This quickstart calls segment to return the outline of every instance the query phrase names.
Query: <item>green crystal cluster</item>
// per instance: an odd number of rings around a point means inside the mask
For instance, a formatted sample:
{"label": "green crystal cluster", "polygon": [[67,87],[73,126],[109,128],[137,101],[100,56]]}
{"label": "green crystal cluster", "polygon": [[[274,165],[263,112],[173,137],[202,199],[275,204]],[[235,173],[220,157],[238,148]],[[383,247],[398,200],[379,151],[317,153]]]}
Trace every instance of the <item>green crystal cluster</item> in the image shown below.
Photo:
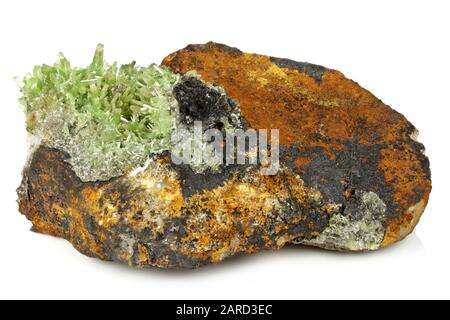
{"label": "green crystal cluster", "polygon": [[309,240],[302,240],[296,243],[317,246],[334,250],[362,251],[367,250],[378,250],[384,237],[385,229],[381,221],[385,220],[386,204],[380,199],[376,193],[370,192],[364,192],[361,197],[358,212],[362,213],[362,217],[358,220],[353,220],[351,217],[340,214],[334,214],[330,219],[328,227],[316,238]]}
{"label": "green crystal cluster", "polygon": [[158,153],[170,148],[171,134],[177,125],[178,111],[177,102],[173,95],[172,90],[181,77],[163,67],[153,64],[147,67],[137,67],[134,62],[120,67],[115,63],[110,65],[104,62],[103,45],[98,45],[92,63],[84,68],[74,68],[61,53],[55,65],[36,66],[31,74],[25,77],[21,86],[23,95],[20,100],[27,117],[27,128],[29,132],[40,139],[44,144],[66,151],[70,156],[69,160],[78,176],[84,181],[106,180],[112,177],[120,175],[146,160],[151,153]]}

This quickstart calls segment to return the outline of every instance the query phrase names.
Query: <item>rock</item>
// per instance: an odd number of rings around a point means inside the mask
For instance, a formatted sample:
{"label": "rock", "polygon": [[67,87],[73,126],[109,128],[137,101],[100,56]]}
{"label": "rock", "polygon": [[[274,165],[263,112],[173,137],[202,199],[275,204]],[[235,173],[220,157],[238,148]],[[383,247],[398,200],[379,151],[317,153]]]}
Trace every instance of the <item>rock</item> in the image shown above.
{"label": "rock", "polygon": [[[167,57],[162,63],[176,73],[185,74],[194,69],[203,80],[223,86],[227,95],[212,85],[205,86],[190,76],[182,78],[180,87],[175,86],[174,95],[180,106],[180,123],[187,125],[199,118],[215,128],[221,118],[229,116],[231,125],[239,128],[241,121],[248,127],[259,129],[280,129],[280,169],[277,175],[261,175],[257,165],[227,165],[216,171],[207,170],[199,172],[193,166],[173,164],[168,151],[152,154],[145,163],[107,180],[87,181],[79,177],[70,162],[71,154],[41,141],[34,146],[24,170],[22,183],[18,190],[20,211],[32,222],[34,231],[68,239],[82,254],[110,261],[120,261],[136,267],[153,266],[164,268],[194,268],[211,263],[217,263],[235,254],[256,252],[265,249],[279,249],[288,243],[298,243],[336,250],[374,250],[389,245],[406,237],[416,225],[426,205],[431,188],[429,165],[423,146],[415,140],[417,131],[405,118],[340,73],[320,66],[246,53],[220,44],[210,43],[203,45],[191,45]],[[228,111],[216,110],[218,101]]]}
{"label": "rock", "polygon": [[264,249],[278,249],[288,242],[300,237],[310,239],[320,234],[327,226],[329,217],[338,210],[334,205],[324,202],[317,190],[305,187],[302,181],[292,170],[286,169],[280,176],[262,176],[256,167],[230,169],[227,173],[206,175],[196,174],[187,166],[175,168],[167,155],[153,158],[142,168],[106,182],[83,182],[79,179],[66,161],[68,154],[40,145],[36,150],[29,165],[24,172],[24,179],[20,192],[20,211],[33,222],[33,230],[67,239],[83,254],[106,260],[121,261],[133,266],[152,265],[165,268],[193,268],[209,263],[215,263],[240,252],[254,252]]}
{"label": "rock", "polygon": [[[280,141],[284,150],[281,155],[283,164],[297,174],[307,187],[319,190],[324,200],[339,207],[339,218],[330,219],[332,224],[342,225],[338,227],[331,225],[324,232],[336,240],[324,239],[324,234],[312,240],[297,240],[302,243],[343,250],[369,250],[387,246],[405,238],[416,226],[427,204],[431,188],[431,176],[428,159],[424,154],[424,146],[417,141],[418,131],[404,116],[382,103],[379,99],[339,72],[321,66],[285,59],[245,53],[225,45],[210,42],[203,45],[191,45],[166,57],[162,64],[179,73],[194,69],[204,80],[223,86],[228,94],[240,103],[241,114],[252,128],[280,128]],[[355,243],[348,231],[348,222],[355,225],[363,224],[351,233],[361,235],[361,243]],[[376,215],[377,226],[363,222],[374,215],[372,206],[384,207]],[[366,237],[367,229],[375,230],[373,244],[367,243]]]}

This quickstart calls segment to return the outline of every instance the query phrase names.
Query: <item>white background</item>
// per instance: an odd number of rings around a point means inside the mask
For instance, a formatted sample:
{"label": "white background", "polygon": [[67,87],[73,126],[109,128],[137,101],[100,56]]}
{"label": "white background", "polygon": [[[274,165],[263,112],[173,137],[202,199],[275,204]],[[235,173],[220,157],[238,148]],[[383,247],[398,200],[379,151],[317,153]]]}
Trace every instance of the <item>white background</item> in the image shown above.
{"label": "white background", "polygon": [[[1,155],[0,266],[0,298],[204,298],[266,299],[335,298],[450,298],[450,248],[449,163],[450,53],[450,1],[242,1],[112,1],[12,1],[0,1],[0,126],[2,141]],[[20,93],[12,77],[25,75],[35,64],[53,63],[61,50],[75,65],[86,65],[90,60],[97,42],[105,43],[107,60],[124,63],[134,60],[143,65],[161,61],[166,55],[191,43],[203,43],[211,40],[238,47],[243,50],[320,64],[343,72],[405,115],[421,132],[420,139],[426,146],[432,164],[433,188],[429,205],[415,233],[404,241],[385,250],[368,254],[342,254],[298,247],[232,259],[221,265],[205,267],[194,271],[134,270],[122,265],[104,262],[82,256],[65,241],[29,232],[30,223],[18,213],[15,190],[19,183],[27,149],[24,119],[17,102]]]}

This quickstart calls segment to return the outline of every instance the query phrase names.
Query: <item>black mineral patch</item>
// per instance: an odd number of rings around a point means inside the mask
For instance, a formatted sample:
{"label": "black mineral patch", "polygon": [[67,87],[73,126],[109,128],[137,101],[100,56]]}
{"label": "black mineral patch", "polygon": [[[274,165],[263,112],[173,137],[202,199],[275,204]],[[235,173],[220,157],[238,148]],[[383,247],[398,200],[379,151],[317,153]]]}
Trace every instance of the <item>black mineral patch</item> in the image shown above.
{"label": "black mineral patch", "polygon": [[[334,151],[335,159],[330,159],[320,147],[307,150],[302,150],[295,146],[280,149],[280,155],[283,163],[297,172],[308,187],[317,188],[321,193],[325,201],[343,205],[342,210],[349,215],[356,214],[358,208],[353,205],[354,201],[351,196],[357,190],[376,193],[387,206],[386,214],[389,219],[395,216],[397,206],[392,199],[393,189],[386,181],[383,172],[379,169],[380,151],[385,147],[383,144],[370,146],[362,145],[355,141],[340,141],[345,146],[344,150]],[[312,159],[309,163],[302,166],[300,170],[294,163],[297,156],[308,157]],[[282,160],[287,157],[290,161]]]}
{"label": "black mineral patch", "polygon": [[417,129],[412,125],[409,126],[409,127],[404,130],[406,130],[408,145],[410,145],[413,149],[414,153],[416,154],[421,165],[421,171],[425,173],[426,178],[431,181],[431,175],[430,162],[428,158],[425,154],[425,146],[421,143],[411,138],[411,137]]}
{"label": "black mineral patch", "polygon": [[208,172],[202,173],[197,173],[193,171],[191,167],[187,164],[183,164],[177,165],[172,163],[172,167],[178,174],[181,182],[182,192],[184,197],[187,198],[195,194],[214,189],[221,186],[234,175],[239,173],[245,171],[248,166],[246,165],[230,165],[223,168],[221,172],[217,173],[212,173]]}
{"label": "black mineral patch", "polygon": [[328,69],[322,66],[308,63],[304,62],[299,62],[284,58],[271,57],[271,62],[275,64],[281,68],[286,68],[293,69],[306,74],[312,77],[318,83],[320,83],[323,75]]}
{"label": "black mineral patch", "polygon": [[204,129],[215,127],[219,129],[224,125],[220,120],[224,117],[229,117],[233,111],[237,109],[237,104],[231,99],[214,88],[206,84],[196,77],[184,76],[180,82],[174,87],[173,92],[178,103],[182,117],[182,122],[189,125],[196,121],[202,121]]}

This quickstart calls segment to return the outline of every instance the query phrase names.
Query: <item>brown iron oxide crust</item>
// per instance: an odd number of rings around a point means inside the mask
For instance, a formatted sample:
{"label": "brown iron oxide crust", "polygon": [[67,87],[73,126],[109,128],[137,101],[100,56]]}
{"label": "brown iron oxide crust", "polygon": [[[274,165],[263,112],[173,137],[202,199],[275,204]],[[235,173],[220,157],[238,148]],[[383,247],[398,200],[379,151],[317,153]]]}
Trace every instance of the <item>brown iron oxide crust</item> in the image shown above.
{"label": "brown iron oxide crust", "polygon": [[382,103],[379,99],[339,72],[310,64],[260,55],[244,53],[237,49],[211,42],[203,45],[191,45],[166,57],[162,64],[179,73],[195,70],[207,81],[223,86],[230,96],[239,101],[242,115],[252,128],[280,129],[280,142],[285,148],[284,159],[294,171],[298,173],[308,186],[317,188],[331,200],[343,203],[350,201],[353,190],[360,189],[377,193],[388,206],[387,232],[381,246],[386,246],[404,238],[414,229],[427,204],[431,188],[431,178],[428,159],[424,154],[424,147],[414,139],[418,131],[404,116]]}
{"label": "brown iron oxide crust", "polygon": [[237,253],[250,253],[265,249],[279,249],[286,243],[299,237],[310,239],[318,235],[327,225],[329,216],[336,212],[336,206],[323,202],[318,191],[306,187],[292,170],[286,169],[282,176],[262,176],[256,167],[249,167],[234,173],[220,186],[186,197],[183,192],[179,176],[174,169],[169,156],[165,155],[156,158],[141,172],[128,174],[105,182],[87,183],[80,180],[65,160],[69,156],[58,150],[40,146],[34,153],[30,164],[25,168],[23,181],[19,191],[19,209],[33,224],[34,231],[67,239],[83,254],[105,260],[124,262],[132,266],[145,266],[150,265],[166,268],[194,268],[209,263],[216,263]]}
{"label": "brown iron oxide crust", "polygon": [[309,64],[245,53],[220,44],[210,43],[203,45],[191,45],[167,57],[162,63],[180,74],[194,69],[206,80],[223,86],[231,97],[240,103],[241,112],[247,123],[255,129],[280,129],[281,151],[281,170],[277,176],[262,176],[256,166],[229,166],[220,174],[196,174],[187,166],[175,166],[167,153],[155,157],[141,168],[105,182],[85,183],[79,179],[66,161],[68,154],[41,145],[35,150],[23,172],[23,181],[18,190],[20,211],[32,222],[34,231],[68,239],[82,254],[106,260],[123,262],[133,266],[155,266],[165,268],[193,268],[210,263],[217,263],[234,254],[256,252],[263,249],[279,249],[289,242],[314,239],[326,229],[331,218],[338,214],[358,216],[359,192],[373,192],[386,204],[386,218],[382,221],[386,230],[381,246],[386,246],[404,238],[413,230],[426,206],[431,188],[429,162],[423,153],[424,147],[414,139],[416,129],[403,117],[339,72]]}

